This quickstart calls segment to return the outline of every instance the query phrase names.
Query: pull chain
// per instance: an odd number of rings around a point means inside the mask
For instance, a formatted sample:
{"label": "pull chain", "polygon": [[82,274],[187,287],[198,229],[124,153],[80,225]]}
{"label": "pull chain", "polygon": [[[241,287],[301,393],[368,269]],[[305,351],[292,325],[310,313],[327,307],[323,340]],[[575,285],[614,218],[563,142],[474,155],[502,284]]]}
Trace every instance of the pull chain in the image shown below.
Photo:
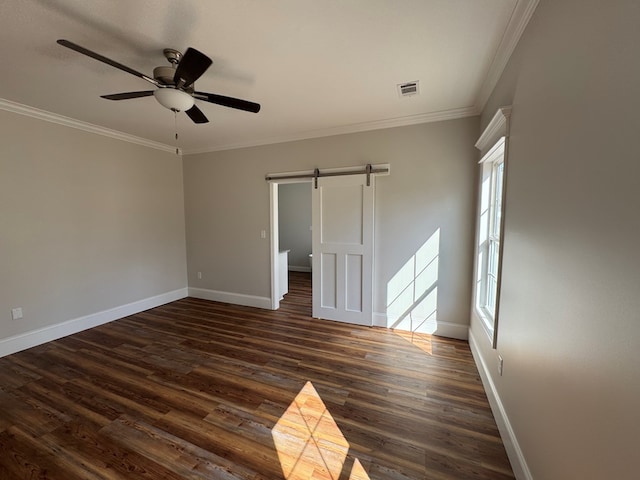
{"label": "pull chain", "polygon": [[177,116],[177,110],[173,110],[174,114],[174,118],[175,136],[175,141],[176,151],[176,155],[179,155],[178,138]]}

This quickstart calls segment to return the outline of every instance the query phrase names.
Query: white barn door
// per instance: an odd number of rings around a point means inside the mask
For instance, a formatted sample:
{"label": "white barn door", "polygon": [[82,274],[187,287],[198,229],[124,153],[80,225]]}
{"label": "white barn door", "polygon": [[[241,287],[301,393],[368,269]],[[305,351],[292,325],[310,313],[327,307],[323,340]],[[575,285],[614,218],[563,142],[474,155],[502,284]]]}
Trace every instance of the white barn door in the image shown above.
{"label": "white barn door", "polygon": [[312,269],[313,285],[313,317],[334,320],[363,325],[372,325],[372,281],[373,269],[374,175],[370,176],[371,186],[366,186],[367,176],[363,174],[318,178],[318,188],[313,188],[312,199],[313,261]]}

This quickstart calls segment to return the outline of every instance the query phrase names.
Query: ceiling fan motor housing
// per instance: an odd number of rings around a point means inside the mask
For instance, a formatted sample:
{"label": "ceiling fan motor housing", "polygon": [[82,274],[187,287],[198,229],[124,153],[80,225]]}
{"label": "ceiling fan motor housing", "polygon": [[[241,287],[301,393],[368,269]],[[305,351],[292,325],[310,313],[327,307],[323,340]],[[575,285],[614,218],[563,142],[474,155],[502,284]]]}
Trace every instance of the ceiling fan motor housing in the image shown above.
{"label": "ceiling fan motor housing", "polygon": [[153,69],[153,77],[161,83],[165,85],[174,85],[174,81],[175,69],[170,66],[160,66]]}
{"label": "ceiling fan motor housing", "polygon": [[[154,79],[161,83],[163,85],[171,86],[175,86],[174,78],[176,70],[172,67],[168,66],[161,66],[154,68],[153,73]],[[194,93],[195,83],[186,88],[182,88],[182,90],[190,94]]]}

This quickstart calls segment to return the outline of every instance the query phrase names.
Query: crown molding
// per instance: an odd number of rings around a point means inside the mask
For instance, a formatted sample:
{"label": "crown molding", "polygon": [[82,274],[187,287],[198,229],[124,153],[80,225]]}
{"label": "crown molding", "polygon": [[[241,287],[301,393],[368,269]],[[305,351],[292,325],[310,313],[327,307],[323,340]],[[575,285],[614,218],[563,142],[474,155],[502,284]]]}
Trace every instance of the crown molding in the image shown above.
{"label": "crown molding", "polygon": [[506,106],[498,109],[489,123],[475,144],[475,147],[484,153],[487,148],[492,147],[499,138],[503,136],[507,137],[509,134],[509,121],[511,116],[512,106]]}
{"label": "crown molding", "polygon": [[119,131],[113,130],[60,115],[0,98],[0,110],[3,110],[39,119],[45,121],[73,128],[143,146],[174,153],[175,147],[128,134]]}
{"label": "crown molding", "polygon": [[480,88],[475,104],[477,110],[482,111],[499,80],[507,64],[534,12],[540,0],[517,0],[510,19],[484,81]]}
{"label": "crown molding", "polygon": [[[181,155],[195,154],[252,147],[346,134],[398,127],[463,118],[481,114],[477,107],[464,107],[461,108],[369,122],[360,123],[304,132],[243,143],[229,144],[193,150],[180,150]],[[0,98],[0,109],[69,127],[168,152],[175,152],[175,147],[81,121],[4,99]]]}
{"label": "crown molding", "polygon": [[339,135],[405,126],[456,119],[479,115],[480,111],[474,107],[466,107],[455,109],[421,114],[383,120],[346,125],[324,129],[309,131],[243,143],[238,143],[184,151],[183,155],[197,154],[275,144]]}

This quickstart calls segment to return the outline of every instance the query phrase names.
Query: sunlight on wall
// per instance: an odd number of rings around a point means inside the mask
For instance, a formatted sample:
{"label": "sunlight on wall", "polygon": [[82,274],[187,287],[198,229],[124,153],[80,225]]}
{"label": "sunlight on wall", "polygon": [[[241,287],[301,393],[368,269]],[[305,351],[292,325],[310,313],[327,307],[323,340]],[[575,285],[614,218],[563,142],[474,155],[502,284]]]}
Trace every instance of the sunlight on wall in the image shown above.
{"label": "sunlight on wall", "polygon": [[[273,428],[272,433],[285,480],[319,479],[338,480],[341,476],[349,450],[348,443],[311,382],[307,382]],[[369,480],[368,475],[358,460],[355,458],[348,480]]]}
{"label": "sunlight on wall", "polygon": [[437,290],[440,229],[438,228],[431,236],[399,270],[387,284],[387,327],[392,328],[423,333],[434,333],[437,328]]}

